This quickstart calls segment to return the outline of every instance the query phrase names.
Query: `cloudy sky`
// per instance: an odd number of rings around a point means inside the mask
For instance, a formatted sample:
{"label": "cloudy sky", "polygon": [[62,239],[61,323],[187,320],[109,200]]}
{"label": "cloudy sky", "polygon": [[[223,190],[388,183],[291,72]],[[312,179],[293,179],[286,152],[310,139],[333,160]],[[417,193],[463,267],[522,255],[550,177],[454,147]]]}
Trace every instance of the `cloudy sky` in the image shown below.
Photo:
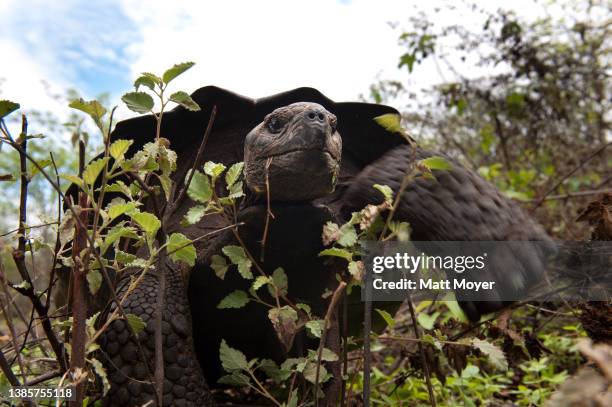
{"label": "cloudy sky", "polygon": [[[58,112],[65,110],[65,102],[54,99],[68,88],[77,89],[84,97],[94,97],[103,92],[109,92],[115,101],[123,93],[130,90],[134,78],[142,71],[161,72],[176,62],[195,61],[197,65],[180,79],[179,86],[189,92],[211,83],[251,97],[260,97],[300,86],[313,86],[335,100],[350,100],[368,92],[368,86],[378,78],[407,80],[407,74],[396,69],[402,50],[398,44],[399,27],[406,26],[408,17],[415,14],[420,1],[398,0],[218,1],[179,0],[167,1],[117,0],[1,0],[0,5],[0,96],[20,102],[25,109],[40,109]],[[426,7],[442,23],[481,24],[468,12],[435,11],[443,1],[431,0]],[[431,65],[423,64],[410,78],[409,86],[421,87],[440,81],[440,75]],[[514,0],[511,6],[523,14],[537,13],[541,8],[529,0]],[[485,3],[487,7],[494,9],[509,2],[497,0]]]}

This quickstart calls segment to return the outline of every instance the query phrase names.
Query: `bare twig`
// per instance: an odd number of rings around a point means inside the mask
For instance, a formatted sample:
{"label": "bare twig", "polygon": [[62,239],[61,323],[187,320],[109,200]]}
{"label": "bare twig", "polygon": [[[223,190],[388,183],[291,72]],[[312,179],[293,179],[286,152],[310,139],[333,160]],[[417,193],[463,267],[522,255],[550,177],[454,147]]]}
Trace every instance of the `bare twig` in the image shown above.
{"label": "bare twig", "polygon": [[430,403],[432,407],[436,407],[436,402],[431,381],[430,373],[429,368],[425,354],[424,347],[421,338],[417,320],[412,302],[410,298],[408,298],[408,304],[411,317],[412,321],[413,329],[415,336],[418,341],[417,344],[421,358],[423,368],[425,375],[426,383],[428,390]]}
{"label": "bare twig", "polygon": [[271,210],[270,188],[269,177],[269,168],[274,157],[270,157],[266,160],[265,169],[266,198],[266,203],[267,207],[266,214],[264,229],[261,241],[260,261],[264,263],[265,248],[268,234],[270,218],[274,219],[274,216]]}
{"label": "bare twig", "polygon": [[608,142],[602,146],[597,149],[587,157],[581,161],[579,165],[578,165],[561,178],[538,199],[531,209],[531,213],[540,206],[546,199],[546,197],[556,190],[566,180],[583,167],[594,158],[601,153],[608,147],[612,144],[612,142]]}
{"label": "bare twig", "polygon": [[172,203],[167,213],[169,217],[180,205],[185,196],[194,175],[196,169],[202,165],[201,161],[202,159],[204,149],[206,145],[211,132],[216,117],[217,111],[217,107],[213,106],[209,120],[204,134],[203,139],[200,145],[193,164],[192,169],[189,174],[184,186],[180,191],[178,196]]}
{"label": "bare twig", "polygon": [[315,374],[315,406],[318,406],[318,402],[319,398],[317,394],[320,376],[320,369],[322,361],[322,356],[328,331],[330,327],[331,319],[336,308],[337,304],[340,299],[343,292],[347,285],[345,281],[340,281],[339,285],[334,292],[330,301],[324,320],[324,328],[322,332],[318,350],[317,359],[316,369]]}

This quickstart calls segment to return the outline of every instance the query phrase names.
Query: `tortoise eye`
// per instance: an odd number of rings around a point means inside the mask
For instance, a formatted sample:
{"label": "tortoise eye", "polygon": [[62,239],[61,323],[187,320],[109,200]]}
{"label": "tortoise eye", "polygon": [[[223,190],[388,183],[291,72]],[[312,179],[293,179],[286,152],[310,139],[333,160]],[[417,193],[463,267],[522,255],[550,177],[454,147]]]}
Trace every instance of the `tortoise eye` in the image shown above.
{"label": "tortoise eye", "polygon": [[268,121],[267,126],[270,131],[275,133],[281,130],[283,126],[282,122],[277,118],[273,117]]}

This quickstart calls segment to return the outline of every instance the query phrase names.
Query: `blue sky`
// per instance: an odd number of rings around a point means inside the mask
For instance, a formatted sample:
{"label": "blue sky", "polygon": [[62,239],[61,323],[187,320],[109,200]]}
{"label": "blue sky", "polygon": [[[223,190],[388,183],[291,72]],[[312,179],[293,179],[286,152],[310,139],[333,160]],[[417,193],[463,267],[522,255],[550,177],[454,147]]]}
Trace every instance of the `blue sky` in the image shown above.
{"label": "blue sky", "polygon": [[[301,1],[279,0],[237,0],[215,1],[187,0],[160,1],[130,0],[5,0],[0,3],[0,54],[4,62],[0,71],[2,97],[19,101],[25,109],[50,110],[56,112],[65,111],[65,101],[54,99],[68,88],[75,88],[86,97],[94,97],[102,92],[110,92],[115,102],[124,91],[129,91],[134,78],[142,71],[162,72],[174,63],[192,60],[197,64],[177,85],[190,92],[201,86],[213,84],[253,97],[260,97],[300,86],[314,86],[335,100],[353,100],[365,92],[377,78],[399,79],[415,90],[441,81],[439,74],[433,65],[423,64],[409,79],[404,71],[397,71],[398,59],[402,51],[397,42],[399,32],[391,23],[405,25],[409,16],[424,7],[431,12],[445,1],[432,0],[423,6],[421,1],[398,0],[319,0]],[[436,19],[442,24],[459,21],[467,25],[480,23],[469,14],[457,13],[436,12]],[[531,0],[515,0],[511,6],[524,13],[533,13],[534,6]],[[508,3],[500,0],[486,2],[492,8]]]}

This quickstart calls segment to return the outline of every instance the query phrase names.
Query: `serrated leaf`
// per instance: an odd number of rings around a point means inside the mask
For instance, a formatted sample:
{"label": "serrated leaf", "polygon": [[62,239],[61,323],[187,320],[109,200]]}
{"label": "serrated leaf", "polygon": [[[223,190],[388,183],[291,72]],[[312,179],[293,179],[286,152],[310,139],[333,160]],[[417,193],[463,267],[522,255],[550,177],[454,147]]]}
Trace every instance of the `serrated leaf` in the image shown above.
{"label": "serrated leaf", "polygon": [[193,62],[186,62],[182,63],[176,64],[174,66],[165,71],[162,77],[163,81],[167,84],[175,78],[183,73],[190,68],[196,64]]}
{"label": "serrated leaf", "polygon": [[319,257],[323,256],[327,256],[338,257],[343,258],[349,261],[349,262],[352,261],[352,253],[347,250],[338,248],[330,248],[322,251],[318,254]]}
{"label": "serrated leaf", "polygon": [[89,271],[86,276],[90,292],[95,295],[97,293],[101,286],[102,282],[102,276],[99,270],[94,270]]}
{"label": "serrated leaf", "polygon": [[122,238],[138,239],[139,237],[133,228],[125,227],[121,224],[114,227],[107,233],[104,239],[101,249],[101,254],[104,254],[109,247],[118,240]]}
{"label": "serrated leaf", "polygon": [[508,369],[508,363],[504,353],[499,347],[487,341],[476,338],[471,338],[471,344],[480,351],[487,356],[492,365],[499,369],[504,371]]}
{"label": "serrated leaf", "polygon": [[60,178],[62,178],[80,187],[84,186],[83,185],[83,180],[77,176],[69,174],[60,174]]}
{"label": "serrated leaf", "polygon": [[160,220],[154,215],[150,213],[144,212],[135,212],[133,213],[127,214],[149,235],[154,236],[157,232],[161,226]]}
{"label": "serrated leaf", "polygon": [[375,122],[390,132],[397,133],[403,133],[404,131],[401,125],[401,116],[397,114],[390,113],[375,117],[374,120]]}
{"label": "serrated leaf", "polygon": [[252,263],[250,259],[247,256],[243,248],[239,246],[231,245],[223,247],[222,252],[229,258],[232,263],[236,265],[241,276],[246,279],[253,279],[253,275],[251,271]]}
{"label": "serrated leaf", "polygon": [[[302,373],[305,379],[312,384],[316,384],[316,379],[317,363],[309,362],[304,366]],[[319,381],[318,379],[319,384],[324,383],[328,378],[326,369],[322,364],[319,368]]]}
{"label": "serrated leaf", "polygon": [[216,178],[223,173],[223,171],[227,168],[223,164],[210,161],[209,161],[204,164],[204,172],[208,175],[214,178]]}
{"label": "serrated leaf", "polygon": [[38,166],[32,166],[30,170],[28,175],[28,179],[31,180],[43,169],[51,164],[53,162],[50,160],[42,160],[37,162]]}
{"label": "serrated leaf", "polygon": [[89,115],[100,129],[102,128],[102,119],[107,112],[105,108],[96,100],[86,101],[81,98],[70,101],[69,107],[79,110]]}
{"label": "serrated leaf", "polygon": [[173,261],[178,262],[183,262],[192,267],[194,266],[197,255],[196,250],[191,240],[181,233],[172,233],[169,237],[166,249],[168,254]]}
{"label": "serrated leaf", "polygon": [[137,336],[140,332],[142,332],[144,328],[146,325],[144,321],[138,316],[134,314],[126,314],[125,316],[127,320],[127,322],[130,327],[134,332]]}
{"label": "serrated leaf", "polygon": [[249,301],[247,293],[241,290],[235,290],[220,301],[220,302],[217,306],[218,309],[223,309],[234,308],[236,309],[244,307]]}
{"label": "serrated leaf", "polygon": [[[272,274],[272,281],[274,285],[279,292],[279,295],[282,296],[286,295],[288,290],[288,281],[287,276],[283,269],[279,267],[274,270]],[[275,297],[275,293],[270,292],[272,296]]]}
{"label": "serrated leaf", "polygon": [[183,91],[179,91],[172,94],[169,99],[174,102],[182,106],[190,111],[197,111],[201,110],[199,105],[192,99],[190,95]]}
{"label": "serrated leaf", "polygon": [[386,185],[374,184],[373,186],[374,188],[382,193],[386,202],[391,203],[393,199],[393,191],[390,187]]}
{"label": "serrated leaf", "polygon": [[104,157],[93,161],[89,163],[83,172],[83,179],[87,184],[91,185],[94,183],[104,167],[105,167],[107,160],[108,162],[108,157]]}
{"label": "serrated leaf", "polygon": [[205,215],[206,211],[206,207],[201,205],[197,205],[190,208],[184,218],[187,222],[188,224],[192,225],[200,221],[203,216]]}
{"label": "serrated leaf", "polygon": [[449,161],[444,158],[440,156],[435,156],[424,159],[419,162],[431,170],[448,170],[452,169],[452,165]]}
{"label": "serrated leaf", "polygon": [[208,177],[199,171],[194,174],[188,189],[187,193],[190,198],[195,201],[202,203],[208,203],[212,196],[212,189]]}
{"label": "serrated leaf", "polygon": [[395,324],[395,321],[389,312],[386,311],[381,309],[375,309],[376,312],[383,318],[385,322],[388,327],[393,328]]}
{"label": "serrated leaf", "polygon": [[279,308],[271,308],[268,312],[268,316],[276,332],[278,338],[287,352],[292,347],[295,336],[297,332],[297,328],[298,314],[294,309],[288,306],[284,306]]}
{"label": "serrated leaf", "polygon": [[321,338],[322,332],[324,328],[324,320],[320,319],[316,320],[314,320],[308,321],[305,325],[309,333],[315,337],[320,338]]}
{"label": "serrated leaf", "polygon": [[270,278],[266,276],[258,276],[253,283],[251,287],[251,289],[255,292],[260,288],[266,284],[270,282]]}
{"label": "serrated leaf", "polygon": [[224,257],[223,257],[219,255],[213,255],[211,260],[211,267],[214,271],[217,276],[218,277],[223,280],[226,273],[228,269],[228,265]]}
{"label": "serrated leaf", "polygon": [[122,100],[130,110],[139,113],[145,113],[149,112],[153,109],[154,105],[154,101],[152,97],[148,94],[143,92],[128,92],[122,96]]}
{"label": "serrated leaf", "polygon": [[226,186],[227,190],[231,192],[231,188],[236,182],[242,173],[244,166],[244,162],[239,162],[232,165],[227,172],[225,176]]}
{"label": "serrated leaf", "polygon": [[250,378],[247,376],[239,372],[233,372],[232,374],[223,376],[218,380],[218,384],[223,384],[240,387],[250,385]]}
{"label": "serrated leaf", "polygon": [[109,152],[112,158],[116,160],[122,159],[129,148],[133,144],[133,140],[120,139],[113,142],[109,147]]}
{"label": "serrated leaf", "polygon": [[248,369],[248,363],[246,358],[244,354],[238,350],[231,348],[227,344],[224,338],[220,345],[220,350],[219,354],[222,365],[225,371],[231,372],[237,370],[244,370]]}
{"label": "serrated leaf", "polygon": [[1,119],[20,108],[20,104],[7,100],[0,100],[0,119]]}
{"label": "serrated leaf", "polygon": [[240,181],[235,183],[229,188],[229,193],[228,198],[233,199],[239,198],[243,196],[244,196],[243,185],[243,183],[244,182]]}
{"label": "serrated leaf", "polygon": [[133,262],[138,258],[134,255],[129,253],[124,252],[120,250],[116,250],[115,253],[115,261],[122,264],[129,264]]}
{"label": "serrated leaf", "polygon": [[112,220],[125,213],[132,211],[137,208],[135,202],[121,203],[121,201],[117,201],[115,204],[111,203],[106,209],[107,212],[110,219]]}
{"label": "serrated leaf", "polygon": [[339,237],[337,241],[341,246],[345,247],[349,247],[354,245],[357,241],[358,236],[354,226],[349,223],[345,223],[339,230]]}
{"label": "serrated leaf", "polygon": [[103,395],[106,395],[110,389],[110,383],[103,365],[100,361],[96,359],[92,359],[91,362],[93,368],[96,375],[99,376],[102,381],[103,385]]}
{"label": "serrated leaf", "polygon": [[153,90],[154,89],[157,82],[150,76],[145,74],[143,74],[135,80],[133,86],[137,92],[140,86],[145,86],[151,90]]}

